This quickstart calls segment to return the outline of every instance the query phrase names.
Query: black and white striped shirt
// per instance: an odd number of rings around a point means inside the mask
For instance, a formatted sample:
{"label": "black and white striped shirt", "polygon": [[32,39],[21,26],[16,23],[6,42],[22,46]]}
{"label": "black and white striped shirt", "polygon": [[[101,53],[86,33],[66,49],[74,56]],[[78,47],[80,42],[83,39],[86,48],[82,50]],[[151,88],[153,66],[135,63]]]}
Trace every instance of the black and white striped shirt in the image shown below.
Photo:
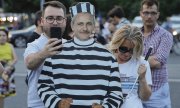
{"label": "black and white striped shirt", "polygon": [[75,39],[66,42],[63,46],[62,52],[50,58],[46,59],[38,83],[38,93],[40,97],[43,101],[46,107],[51,108],[58,108],[58,102],[63,98],[73,98],[73,103],[71,104],[71,108],[91,108],[93,103],[101,104],[105,108],[119,108],[120,104],[122,104],[123,99],[122,98],[122,93],[120,81],[120,77],[118,68],[118,64],[113,55],[100,44],[96,43],[93,38],[84,42],[80,42],[77,38],[73,38]]}

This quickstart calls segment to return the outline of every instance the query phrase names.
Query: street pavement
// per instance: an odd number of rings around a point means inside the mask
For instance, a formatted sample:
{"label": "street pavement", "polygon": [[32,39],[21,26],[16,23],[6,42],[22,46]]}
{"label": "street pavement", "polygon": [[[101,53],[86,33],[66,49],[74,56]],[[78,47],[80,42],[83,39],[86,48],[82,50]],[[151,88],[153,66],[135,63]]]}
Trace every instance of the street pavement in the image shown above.
{"label": "street pavement", "polygon": [[[27,108],[27,87],[25,83],[25,77],[27,73],[26,74],[25,66],[23,60],[23,58],[24,48],[17,48],[15,49],[18,56],[18,61],[16,65],[16,72],[15,76],[16,84],[17,95],[13,97],[9,97],[5,99],[5,107],[3,108]],[[172,104],[172,108],[180,108],[180,101],[179,103],[180,97],[180,56],[174,55],[173,53],[171,54],[170,55],[168,61],[169,80],[170,86],[171,98]]]}

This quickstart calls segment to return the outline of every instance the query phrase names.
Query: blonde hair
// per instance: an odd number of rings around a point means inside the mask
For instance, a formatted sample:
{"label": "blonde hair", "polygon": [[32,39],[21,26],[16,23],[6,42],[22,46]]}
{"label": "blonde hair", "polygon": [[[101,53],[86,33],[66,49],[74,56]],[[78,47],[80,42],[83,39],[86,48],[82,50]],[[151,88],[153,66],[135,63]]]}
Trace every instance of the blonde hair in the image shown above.
{"label": "blonde hair", "polygon": [[125,40],[127,40],[131,41],[134,45],[133,54],[132,56],[138,59],[142,54],[143,48],[143,43],[142,34],[141,30],[137,27],[130,25],[126,25],[124,26],[120,29],[119,29],[114,33],[111,41],[108,47],[111,52],[114,53],[115,53],[115,52],[122,44]]}

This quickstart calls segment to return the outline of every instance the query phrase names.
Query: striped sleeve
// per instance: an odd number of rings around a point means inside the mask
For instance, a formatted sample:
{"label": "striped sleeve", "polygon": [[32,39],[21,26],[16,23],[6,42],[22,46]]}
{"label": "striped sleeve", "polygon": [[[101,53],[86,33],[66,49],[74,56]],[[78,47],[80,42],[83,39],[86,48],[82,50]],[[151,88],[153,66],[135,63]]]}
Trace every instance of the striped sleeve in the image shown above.
{"label": "striped sleeve", "polygon": [[61,99],[55,91],[54,84],[52,79],[53,79],[52,67],[51,67],[52,65],[50,61],[50,58],[47,58],[45,62],[39,78],[38,83],[38,94],[41,99],[45,105],[45,107],[50,108],[58,108],[58,103]]}
{"label": "striped sleeve", "polygon": [[104,108],[118,108],[122,105],[123,101],[123,97],[122,92],[120,81],[120,76],[119,71],[118,64],[113,58],[111,68],[111,75],[109,77],[109,86],[108,91],[106,95],[106,97],[103,102],[103,104],[102,104]]}

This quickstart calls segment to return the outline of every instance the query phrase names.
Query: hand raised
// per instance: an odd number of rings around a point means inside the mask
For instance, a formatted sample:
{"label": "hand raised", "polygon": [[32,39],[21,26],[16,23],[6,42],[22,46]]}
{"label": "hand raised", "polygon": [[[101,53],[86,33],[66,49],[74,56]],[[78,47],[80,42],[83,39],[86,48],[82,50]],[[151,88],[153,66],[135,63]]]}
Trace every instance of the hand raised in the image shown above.
{"label": "hand raised", "polygon": [[62,45],[55,46],[59,43],[61,43],[61,40],[59,40],[55,38],[50,38],[52,39],[49,39],[47,43],[44,48],[43,47],[42,53],[45,58],[50,57],[58,53],[59,53],[58,49],[62,48]]}

